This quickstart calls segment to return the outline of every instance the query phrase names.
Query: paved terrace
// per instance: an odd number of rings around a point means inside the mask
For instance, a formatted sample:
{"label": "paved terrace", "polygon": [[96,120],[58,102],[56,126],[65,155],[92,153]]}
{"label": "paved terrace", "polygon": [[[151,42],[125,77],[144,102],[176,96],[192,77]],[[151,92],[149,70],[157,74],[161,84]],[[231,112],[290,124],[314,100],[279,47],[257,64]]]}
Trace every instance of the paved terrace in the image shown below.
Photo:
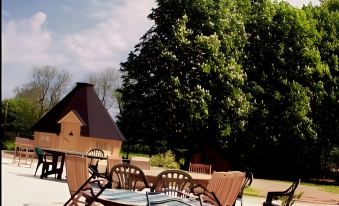
{"label": "paved terrace", "polygon": [[[2,153],[1,176],[1,188],[2,196],[1,205],[6,206],[47,206],[62,205],[66,202],[70,195],[65,177],[65,171],[61,180],[56,180],[51,174],[48,179],[40,179],[39,175],[41,174],[41,165],[37,172],[37,176],[34,176],[36,165],[36,159],[32,167],[19,165],[19,167],[15,164],[12,165],[12,156]],[[305,200],[301,202],[300,201],[296,202],[295,206],[322,206],[339,205],[339,195],[330,195],[325,197],[325,201],[321,201],[321,200],[305,202]],[[263,197],[243,196],[243,206],[260,206],[266,197]],[[256,187],[268,187],[268,185],[279,188],[280,189],[279,185],[274,185],[274,183],[262,181],[255,179],[253,183]],[[236,206],[241,205],[237,202]]]}

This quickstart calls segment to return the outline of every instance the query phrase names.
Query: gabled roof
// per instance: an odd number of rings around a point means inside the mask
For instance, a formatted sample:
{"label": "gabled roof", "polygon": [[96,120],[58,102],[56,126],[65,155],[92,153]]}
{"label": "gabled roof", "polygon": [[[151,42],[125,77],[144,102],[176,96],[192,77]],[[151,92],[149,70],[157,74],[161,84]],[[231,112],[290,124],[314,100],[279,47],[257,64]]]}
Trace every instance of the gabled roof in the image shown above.
{"label": "gabled roof", "polygon": [[32,128],[35,132],[36,131],[59,134],[61,126],[59,122],[66,115],[72,110],[77,116],[84,124],[81,128],[80,135],[84,136],[96,138],[101,138],[113,140],[120,140],[125,141],[125,138],[108,112],[101,102],[94,90],[93,85],[86,83],[77,83],[76,87],[67,95],[56,105],[41,118]]}

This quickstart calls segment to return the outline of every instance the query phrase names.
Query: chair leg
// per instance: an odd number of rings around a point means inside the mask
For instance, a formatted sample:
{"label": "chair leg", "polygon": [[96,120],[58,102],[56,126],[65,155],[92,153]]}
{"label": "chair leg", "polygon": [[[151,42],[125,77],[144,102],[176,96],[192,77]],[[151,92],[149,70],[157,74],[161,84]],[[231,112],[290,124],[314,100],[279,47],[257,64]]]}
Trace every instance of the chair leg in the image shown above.
{"label": "chair leg", "polygon": [[37,165],[34,176],[36,176],[37,171],[42,162],[38,162]]}

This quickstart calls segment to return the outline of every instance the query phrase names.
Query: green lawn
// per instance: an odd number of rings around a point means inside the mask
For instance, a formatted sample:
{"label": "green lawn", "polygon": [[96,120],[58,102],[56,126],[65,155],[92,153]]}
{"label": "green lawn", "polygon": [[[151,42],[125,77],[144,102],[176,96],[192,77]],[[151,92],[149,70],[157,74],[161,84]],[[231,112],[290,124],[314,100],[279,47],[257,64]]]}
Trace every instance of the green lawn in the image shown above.
{"label": "green lawn", "polygon": [[332,193],[337,194],[339,194],[339,186],[331,185],[323,185],[319,184],[307,183],[300,183],[303,185],[314,187],[315,187],[323,191]]}

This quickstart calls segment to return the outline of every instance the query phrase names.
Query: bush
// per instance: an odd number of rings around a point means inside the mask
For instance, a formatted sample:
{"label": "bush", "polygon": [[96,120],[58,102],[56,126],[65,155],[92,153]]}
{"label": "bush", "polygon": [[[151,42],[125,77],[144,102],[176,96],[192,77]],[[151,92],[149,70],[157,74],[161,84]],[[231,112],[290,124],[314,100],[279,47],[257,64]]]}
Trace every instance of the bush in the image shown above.
{"label": "bush", "polygon": [[175,161],[175,156],[171,150],[170,150],[165,153],[151,156],[150,161],[151,166],[162,167],[172,169],[180,169],[180,165]]}

